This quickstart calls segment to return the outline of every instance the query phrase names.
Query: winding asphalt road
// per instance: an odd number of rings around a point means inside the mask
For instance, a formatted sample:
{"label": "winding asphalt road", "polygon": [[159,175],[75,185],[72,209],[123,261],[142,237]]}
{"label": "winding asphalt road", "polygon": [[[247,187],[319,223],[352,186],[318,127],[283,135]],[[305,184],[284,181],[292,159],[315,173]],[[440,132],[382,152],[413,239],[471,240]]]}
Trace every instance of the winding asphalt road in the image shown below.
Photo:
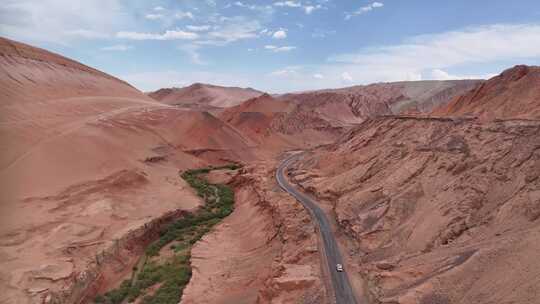
{"label": "winding asphalt road", "polygon": [[311,198],[295,189],[285,178],[285,171],[287,167],[298,155],[293,155],[282,162],[276,172],[276,179],[281,188],[297,199],[305,208],[309,210],[312,216],[318,224],[324,246],[324,250],[332,283],[337,304],[355,304],[357,303],[347,275],[345,271],[341,272],[336,272],[336,264],[343,264],[340,252],[334,237],[332,233],[332,229],[324,212]]}

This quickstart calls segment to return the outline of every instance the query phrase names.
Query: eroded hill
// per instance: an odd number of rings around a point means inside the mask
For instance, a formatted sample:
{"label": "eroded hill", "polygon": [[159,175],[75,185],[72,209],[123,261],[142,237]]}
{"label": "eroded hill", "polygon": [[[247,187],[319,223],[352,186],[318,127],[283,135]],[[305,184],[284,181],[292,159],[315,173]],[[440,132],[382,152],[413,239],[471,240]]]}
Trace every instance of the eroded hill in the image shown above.
{"label": "eroded hill", "polygon": [[[527,86],[520,86],[515,77],[508,75],[523,75],[524,67],[518,67],[490,80],[474,92],[484,92],[483,113],[494,119],[489,121],[468,117],[433,117],[393,116],[370,119],[346,134],[333,144],[310,151],[298,162],[291,174],[296,182],[321,200],[335,219],[352,268],[366,283],[366,292],[373,301],[384,303],[534,303],[539,296],[538,289],[540,270],[538,263],[540,232],[540,120],[519,119],[523,113],[498,111],[503,108],[527,109],[530,100],[519,97],[536,95],[540,83],[531,75]],[[521,87],[515,99],[511,95],[515,85]],[[483,106],[479,104],[472,110],[462,112],[475,114]],[[472,92],[455,100],[470,100]]]}
{"label": "eroded hill", "polygon": [[164,88],[147,94],[152,98],[168,105],[175,105],[184,107],[197,108],[216,109],[225,108],[237,105],[249,99],[254,98],[263,94],[262,92],[250,88],[228,87],[218,86],[207,84],[196,83],[182,88]]}
{"label": "eroded hill", "polygon": [[507,70],[479,86],[468,93],[456,98],[446,105],[442,105],[433,112],[434,115],[460,116],[464,115],[477,116],[484,120],[490,120],[500,118],[521,118],[540,119],[540,89],[537,88],[540,83],[540,67],[520,65]]}
{"label": "eroded hill", "polygon": [[[0,291],[4,303],[33,303],[54,294],[65,298],[81,298],[89,284],[97,283],[97,289],[113,282],[130,270],[145,242],[168,219],[200,205],[200,201],[178,176],[178,170],[231,159],[253,159],[249,140],[210,114],[203,112],[192,112],[168,106],[153,100],[121,80],[50,52],[5,39],[0,39],[0,101],[1,114],[0,133],[3,148],[0,160],[0,269]],[[101,252],[112,252],[111,256],[122,255],[122,260],[109,259],[108,268],[101,271],[95,257]]]}

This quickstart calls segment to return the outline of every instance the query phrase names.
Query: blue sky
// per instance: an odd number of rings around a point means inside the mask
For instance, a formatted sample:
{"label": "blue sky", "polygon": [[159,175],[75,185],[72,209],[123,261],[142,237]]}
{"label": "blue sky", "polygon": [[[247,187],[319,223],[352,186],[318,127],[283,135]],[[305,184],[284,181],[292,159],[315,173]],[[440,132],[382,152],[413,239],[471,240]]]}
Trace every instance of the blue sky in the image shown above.
{"label": "blue sky", "polygon": [[177,0],[4,0],[0,4],[0,35],[49,49],[121,78],[145,91],[200,82],[258,88],[272,93],[347,86],[385,81],[489,77],[515,64],[540,65],[540,0],[509,1],[489,0],[418,1],[390,0],[367,1],[361,0],[269,0],[263,1]]}

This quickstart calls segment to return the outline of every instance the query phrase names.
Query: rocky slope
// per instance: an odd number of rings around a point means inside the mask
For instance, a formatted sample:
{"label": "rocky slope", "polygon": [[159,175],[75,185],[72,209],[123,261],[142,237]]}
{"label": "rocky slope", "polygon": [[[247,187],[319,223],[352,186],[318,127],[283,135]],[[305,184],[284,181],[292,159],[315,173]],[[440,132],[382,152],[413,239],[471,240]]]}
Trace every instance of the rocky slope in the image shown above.
{"label": "rocky slope", "polygon": [[[533,107],[521,96],[534,96],[540,83],[536,80],[523,87],[515,100],[507,90],[514,90],[513,75],[520,75],[524,69],[518,67],[490,80],[477,91],[492,98],[483,99],[487,115],[496,120],[404,116],[384,117],[369,119],[346,134],[335,143],[313,150],[298,162],[291,174],[298,184],[318,197],[336,220],[342,243],[346,248],[350,272],[365,281],[371,300],[376,303],[536,303],[539,296],[538,289],[540,268],[536,261],[539,257],[540,222],[540,121],[518,119],[489,105],[520,108]],[[470,93],[455,100],[469,100]],[[507,96],[505,105],[500,96]],[[485,88],[495,88],[494,93]]]}
{"label": "rocky slope", "polygon": [[259,162],[244,169],[241,174],[228,178],[218,177],[222,183],[226,181],[235,187],[236,197],[235,211],[199,242],[195,246],[192,252],[194,273],[181,301],[182,304],[205,303],[327,303],[325,288],[320,270],[319,253],[317,249],[317,236],[308,214],[301,206],[278,188],[273,179],[273,162]]}
{"label": "rocky slope", "polygon": [[201,202],[178,176],[178,170],[233,158],[252,159],[249,140],[210,114],[202,112],[191,112],[162,104],[146,96],[123,81],[53,53],[5,39],[0,39],[0,131],[3,147],[0,159],[0,285],[3,303],[31,303],[49,298],[49,294],[79,295],[90,277],[95,275],[96,254],[109,251],[116,244],[124,244],[133,250],[122,251],[117,245],[117,254],[122,253],[125,262],[114,264],[114,270],[101,279],[105,285],[110,277],[130,269],[142,246],[132,240],[149,237],[139,227],[155,227],[147,224],[173,211],[193,209]]}
{"label": "rocky slope", "polygon": [[429,112],[433,106],[447,102],[456,95],[465,92],[478,85],[479,81],[434,81],[387,83],[353,87],[333,90],[327,90],[272,96],[265,94],[229,108],[218,114],[219,118],[258,144],[261,150],[268,152],[288,149],[310,147],[331,142],[352,127],[370,117],[410,111],[417,112]]}
{"label": "rocky slope", "polygon": [[148,93],[148,96],[165,104],[199,108],[201,107],[218,108],[225,108],[237,105],[248,99],[254,98],[263,94],[262,92],[249,88],[227,87],[218,86],[207,84],[196,83],[189,86],[181,88],[166,88]]}
{"label": "rocky slope", "polygon": [[434,111],[434,115],[439,115],[460,116],[464,115],[477,116],[485,120],[489,120],[497,118],[523,118],[540,119],[540,89],[537,88],[540,83],[540,67],[530,66],[516,66],[491,79],[472,91],[456,98],[447,105],[442,106]]}
{"label": "rocky slope", "polygon": [[385,83],[380,83],[363,86],[356,86],[338,89],[332,89],[281,95],[279,99],[291,100],[309,108],[328,120],[346,123],[356,123],[366,118],[381,115],[399,114],[405,112],[416,112],[429,113],[432,108],[450,101],[453,97],[458,96],[478,86],[483,81],[479,80],[454,80],[450,81],[420,81]]}

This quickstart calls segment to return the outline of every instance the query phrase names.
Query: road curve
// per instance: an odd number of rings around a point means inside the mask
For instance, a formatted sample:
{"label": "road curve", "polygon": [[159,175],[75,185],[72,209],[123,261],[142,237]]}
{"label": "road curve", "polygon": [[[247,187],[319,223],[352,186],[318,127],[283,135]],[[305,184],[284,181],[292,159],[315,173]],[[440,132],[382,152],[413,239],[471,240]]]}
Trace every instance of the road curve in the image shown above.
{"label": "road curve", "polygon": [[318,224],[324,246],[324,250],[328,267],[328,271],[331,278],[337,304],[355,304],[357,303],[345,269],[345,272],[336,272],[336,264],[343,264],[340,252],[334,237],[332,233],[332,229],[324,212],[311,198],[295,189],[285,178],[285,171],[287,167],[298,155],[294,155],[282,161],[276,172],[276,179],[281,188],[298,200],[305,208],[309,210],[312,216]]}

